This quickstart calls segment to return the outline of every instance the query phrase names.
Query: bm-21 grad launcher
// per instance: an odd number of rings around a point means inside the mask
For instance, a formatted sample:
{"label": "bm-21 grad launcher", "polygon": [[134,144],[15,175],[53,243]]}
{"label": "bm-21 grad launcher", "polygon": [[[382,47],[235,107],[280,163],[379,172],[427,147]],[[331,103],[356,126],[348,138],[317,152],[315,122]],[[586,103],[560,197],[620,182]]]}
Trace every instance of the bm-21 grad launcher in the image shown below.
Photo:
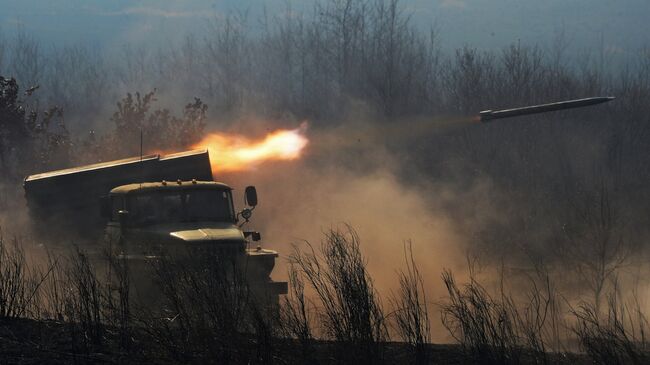
{"label": "bm-21 grad launcher", "polygon": [[140,297],[153,301],[157,294],[147,278],[149,267],[164,258],[213,260],[215,264],[236,263],[242,270],[247,286],[260,302],[277,307],[278,295],[287,294],[287,283],[272,281],[271,275],[278,253],[273,250],[264,249],[255,242],[260,240],[260,233],[242,230],[243,223],[248,222],[258,201],[256,190],[252,185],[245,189],[246,209],[236,212],[231,186],[214,181],[208,150],[197,150],[165,155],[154,154],[36,174],[24,178],[25,197],[35,232],[48,244],[68,245],[81,242],[94,258],[105,249],[96,242],[107,243],[118,258],[123,258],[129,266],[132,287],[141,293]]}

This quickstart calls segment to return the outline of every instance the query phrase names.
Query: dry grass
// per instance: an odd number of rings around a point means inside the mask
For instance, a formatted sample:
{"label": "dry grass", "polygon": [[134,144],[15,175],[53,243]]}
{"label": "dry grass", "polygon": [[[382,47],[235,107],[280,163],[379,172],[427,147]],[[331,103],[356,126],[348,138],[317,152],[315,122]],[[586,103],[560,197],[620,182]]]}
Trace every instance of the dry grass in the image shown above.
{"label": "dry grass", "polygon": [[584,303],[572,311],[577,321],[572,329],[578,338],[583,349],[595,364],[647,364],[650,360],[650,353],[647,348],[648,344],[645,338],[644,327],[648,322],[639,308],[622,303],[618,297],[621,294],[615,291],[607,296],[607,307],[604,313],[598,311],[595,304]]}
{"label": "dry grass", "polygon": [[289,265],[289,293],[283,299],[280,309],[280,330],[283,337],[296,340],[300,350],[298,356],[299,361],[303,363],[315,363],[316,359],[314,346],[315,340],[312,326],[314,322],[314,309],[305,293],[305,284],[304,279],[298,270],[295,265]]}
{"label": "dry grass", "polygon": [[327,232],[319,254],[309,244],[309,251],[306,252],[296,247],[290,261],[299,268],[301,274],[314,292],[318,302],[318,317],[325,338],[335,341],[338,346],[337,357],[340,361],[349,362],[377,363],[383,361],[384,343],[388,337],[386,319],[377,293],[366,269],[366,264],[361,254],[359,237],[349,225],[343,230],[333,229]]}
{"label": "dry grass", "polygon": [[398,293],[392,295],[391,301],[395,310],[394,315],[396,329],[399,336],[402,341],[409,344],[412,350],[412,357],[411,361],[416,364],[428,364],[430,360],[428,344],[429,345],[431,341],[431,330],[424,284],[419,270],[414,259],[411,242],[407,242],[404,247],[405,259],[405,270],[398,272],[400,285],[400,289]]}
{"label": "dry grass", "polygon": [[220,363],[261,362],[268,363],[273,358],[276,317],[257,302],[245,278],[245,268],[238,259],[239,255],[213,252],[189,253],[185,256],[171,258],[163,255],[154,265],[155,278],[162,291],[161,305],[154,311],[154,316],[143,319],[148,332],[163,351],[173,358],[184,361],[216,361]]}
{"label": "dry grass", "polygon": [[[22,250],[0,247],[3,290],[7,319],[49,317],[57,320],[46,331],[58,331],[58,339],[41,337],[30,344],[59,351],[61,356],[93,361],[103,357],[141,359],[154,362],[191,363],[390,363],[398,361],[422,364],[441,359],[439,350],[430,344],[430,322],[424,283],[409,245],[405,245],[406,266],[399,274],[400,288],[391,295],[391,315],[385,315],[361,253],[359,238],[351,227],[327,232],[320,251],[295,249],[290,272],[290,295],[283,299],[279,313],[256,300],[245,280],[244,267],[231,255],[203,253],[171,258],[163,256],[154,264],[154,279],[161,286],[156,307],[140,308],[131,301],[130,280],[133,274],[122,257],[109,255],[102,258],[108,269],[104,278],[89,255],[78,248],[63,258],[50,254],[44,269],[31,270]],[[460,286],[448,270],[442,275],[450,297],[442,306],[443,323],[458,341],[467,361],[488,364],[521,363],[551,363],[574,358],[547,353],[555,338],[559,320],[550,278],[540,269],[536,280],[531,280],[527,294],[516,300],[503,289],[493,296],[472,276],[467,284]],[[607,315],[599,314],[593,306],[584,305],[573,311],[576,321],[572,329],[590,360],[601,364],[645,363],[648,359],[645,336],[647,324],[639,304],[623,306],[612,295],[607,303]],[[389,344],[389,324],[404,345]]]}
{"label": "dry grass", "polygon": [[445,271],[442,277],[449,295],[447,302],[442,304],[442,322],[449,332],[461,345],[474,362],[485,364],[515,364],[523,362],[549,363],[548,344],[556,339],[555,327],[558,320],[558,313],[555,309],[553,293],[548,276],[542,276],[546,287],[540,287],[531,279],[528,294],[525,301],[518,301],[506,292],[502,284],[498,296],[493,296],[471,275],[468,283],[460,288],[450,271]]}
{"label": "dry grass", "polygon": [[37,268],[29,267],[19,239],[15,237],[9,247],[5,239],[0,231],[0,319],[14,319],[29,316],[33,316],[38,304],[38,293],[49,272],[41,273]]}

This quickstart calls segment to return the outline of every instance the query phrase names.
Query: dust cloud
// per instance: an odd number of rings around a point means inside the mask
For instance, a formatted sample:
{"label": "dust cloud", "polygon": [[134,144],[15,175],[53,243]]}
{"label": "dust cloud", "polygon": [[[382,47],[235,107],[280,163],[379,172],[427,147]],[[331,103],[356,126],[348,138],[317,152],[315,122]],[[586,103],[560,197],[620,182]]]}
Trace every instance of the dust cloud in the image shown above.
{"label": "dust cloud", "polygon": [[[382,133],[380,128],[372,134],[363,123],[348,123],[344,126],[328,130],[312,130],[307,133],[310,141],[303,160],[266,164],[253,170],[235,173],[216,173],[215,179],[229,183],[235,188],[234,194],[236,206],[243,207],[243,188],[247,185],[256,185],[260,201],[248,228],[262,232],[262,246],[279,251],[281,256],[274,272],[275,280],[285,280],[287,273],[287,258],[295,245],[304,245],[306,241],[318,248],[324,232],[332,228],[340,228],[349,223],[359,234],[363,253],[368,263],[369,272],[378,290],[384,297],[398,287],[396,271],[404,266],[404,243],[411,241],[415,258],[427,286],[428,296],[432,301],[440,300],[445,294],[440,277],[443,267],[461,271],[465,264],[465,252],[469,238],[463,227],[446,214],[445,204],[460,198],[451,187],[421,178],[412,178],[406,182],[400,168],[400,157],[384,147],[385,137],[405,139],[410,133],[408,127],[401,133]],[[398,130],[394,126],[384,131]]]}

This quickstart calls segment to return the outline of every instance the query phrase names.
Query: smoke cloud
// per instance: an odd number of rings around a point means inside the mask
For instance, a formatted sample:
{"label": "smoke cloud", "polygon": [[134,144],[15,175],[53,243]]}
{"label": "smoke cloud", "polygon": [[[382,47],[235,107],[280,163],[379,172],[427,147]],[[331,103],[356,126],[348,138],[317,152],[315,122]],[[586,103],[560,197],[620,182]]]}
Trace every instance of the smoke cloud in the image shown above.
{"label": "smoke cloud", "polygon": [[[467,225],[479,225],[496,214],[487,212],[491,207],[488,197],[495,195],[486,192],[493,187],[486,183],[477,184],[462,193],[449,184],[416,176],[405,179],[400,155],[386,147],[387,140],[407,143],[425,123],[421,121],[403,121],[415,127],[410,131],[408,127],[400,133],[383,133],[398,129],[391,127],[371,129],[367,123],[355,121],[342,123],[343,127],[326,130],[311,130],[307,135],[310,140],[306,156],[301,160],[268,164],[246,172],[216,174],[215,179],[227,182],[235,188],[234,195],[237,206],[243,206],[243,188],[247,185],[256,185],[260,201],[249,227],[262,233],[262,247],[279,251],[280,256],[273,274],[275,280],[286,280],[288,257],[296,244],[303,249],[306,241],[318,250],[324,231],[350,224],[361,238],[361,248],[368,263],[368,270],[386,305],[388,295],[398,287],[396,271],[404,267],[404,244],[410,240],[415,259],[423,276],[432,313],[436,313],[435,304],[443,299],[446,293],[440,275],[444,267],[462,273],[466,270],[466,254],[471,241],[471,232],[455,219],[455,215],[464,214]],[[452,211],[447,207],[457,205],[459,201],[467,201],[467,209]],[[435,335],[444,335],[434,314],[433,326]],[[441,122],[429,123],[430,130]]]}

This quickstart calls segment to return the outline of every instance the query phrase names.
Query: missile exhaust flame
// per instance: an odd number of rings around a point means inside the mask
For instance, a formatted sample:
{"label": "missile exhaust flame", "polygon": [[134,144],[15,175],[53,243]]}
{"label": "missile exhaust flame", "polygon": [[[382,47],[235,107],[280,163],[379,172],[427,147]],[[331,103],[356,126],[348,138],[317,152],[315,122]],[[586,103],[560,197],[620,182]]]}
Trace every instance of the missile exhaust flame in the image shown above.
{"label": "missile exhaust flame", "polygon": [[250,170],[268,161],[286,161],[299,159],[309,141],[306,136],[307,123],[303,122],[300,127],[292,130],[281,129],[271,132],[260,140],[252,140],[246,136],[221,133],[211,133],[207,135],[199,142],[191,147],[195,149],[208,149],[210,156],[210,161],[214,172],[230,172]]}

